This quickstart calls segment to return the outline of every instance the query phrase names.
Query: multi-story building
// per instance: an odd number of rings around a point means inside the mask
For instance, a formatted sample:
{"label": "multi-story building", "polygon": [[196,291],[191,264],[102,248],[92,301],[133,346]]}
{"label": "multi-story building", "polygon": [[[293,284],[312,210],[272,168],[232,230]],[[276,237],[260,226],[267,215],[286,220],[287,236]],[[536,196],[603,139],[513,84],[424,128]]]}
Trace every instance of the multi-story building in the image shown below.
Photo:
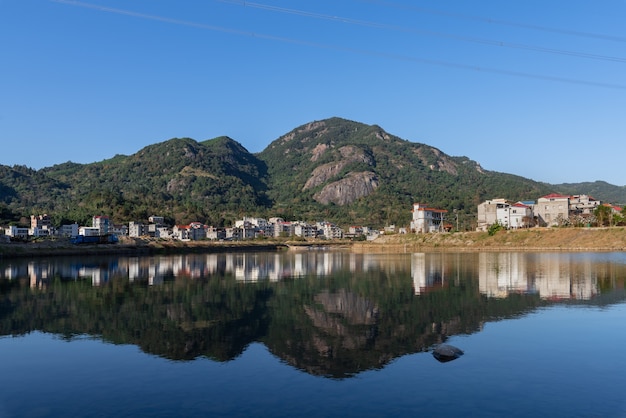
{"label": "multi-story building", "polygon": [[51,224],[51,218],[46,214],[41,215],[31,215],[30,220],[31,220],[29,232],[30,236],[38,237],[47,236],[53,235],[55,232]]}
{"label": "multi-story building", "polygon": [[61,226],[58,231],[61,236],[70,237],[74,237],[78,235],[79,227],[80,226],[76,223],[72,223],[74,224],[67,224],[61,225]]}
{"label": "multi-story building", "polygon": [[218,228],[211,226],[209,226],[206,231],[206,237],[209,239],[214,240],[225,239],[226,237],[226,233],[224,229],[222,228]]}
{"label": "multi-story building", "polygon": [[330,239],[339,239],[343,238],[343,230],[337,226],[329,222],[319,222],[315,225],[319,235],[320,233],[323,238]]}
{"label": "multi-story building", "polygon": [[419,203],[414,203],[412,211],[412,220],[410,226],[411,231],[417,233],[444,232],[444,221],[447,210],[427,207],[426,205]]}
{"label": "multi-story building", "polygon": [[601,205],[601,202],[588,195],[574,195],[570,196],[569,203],[569,209],[570,215],[577,215],[588,216],[592,215],[594,211],[597,207]]}
{"label": "multi-story building", "polygon": [[92,221],[92,227],[94,228],[98,228],[99,230],[99,235],[105,235],[109,233],[110,221],[108,216],[103,216],[99,215],[97,216],[93,216]]}
{"label": "multi-story building", "polygon": [[131,221],[129,224],[128,233],[129,237],[140,237],[146,235],[145,227],[144,223]]}
{"label": "multi-story building", "polygon": [[507,228],[517,229],[518,228],[531,227],[533,220],[533,213],[531,207],[520,202],[518,202],[513,204],[499,205],[496,210],[496,221],[501,225]]}
{"label": "multi-story building", "polygon": [[569,219],[570,213],[570,196],[553,193],[539,198],[536,207],[536,215],[540,226],[556,226],[565,220]]}
{"label": "multi-story building", "polygon": [[498,209],[502,209],[510,205],[510,204],[506,199],[499,198],[495,199],[487,200],[478,205],[477,216],[477,230],[482,231],[486,231],[492,225],[498,223]]}
{"label": "multi-story building", "polygon": [[311,225],[307,223],[302,222],[295,225],[294,234],[297,236],[305,238],[315,238],[317,235],[317,227],[313,225]]}

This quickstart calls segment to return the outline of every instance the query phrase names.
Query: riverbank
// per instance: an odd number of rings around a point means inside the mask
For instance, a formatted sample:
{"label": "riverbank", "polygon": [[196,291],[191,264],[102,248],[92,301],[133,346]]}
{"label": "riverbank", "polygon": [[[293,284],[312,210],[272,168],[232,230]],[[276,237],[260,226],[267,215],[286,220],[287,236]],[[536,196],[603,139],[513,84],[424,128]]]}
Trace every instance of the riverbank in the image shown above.
{"label": "riverbank", "polygon": [[485,232],[464,232],[433,234],[404,234],[382,235],[373,241],[319,240],[308,241],[286,240],[204,241],[182,241],[158,239],[148,239],[123,237],[117,244],[77,245],[71,244],[68,239],[43,240],[33,242],[0,244],[0,258],[75,255],[101,255],[120,254],[141,255],[204,252],[273,251],[308,249],[314,247],[322,249],[349,249],[355,252],[372,253],[451,251],[626,251],[626,227],[614,227],[612,228],[538,228],[523,230],[500,231],[492,236]]}
{"label": "riverbank", "polygon": [[92,255],[143,255],[209,252],[266,251],[275,251],[287,248],[283,243],[264,241],[223,241],[219,242],[209,241],[183,241],[159,239],[152,239],[121,237],[118,243],[112,244],[73,244],[67,239],[47,239],[31,242],[16,242],[0,244],[0,258],[59,256]]}
{"label": "riverbank", "polygon": [[537,228],[517,230],[500,231],[491,236],[486,232],[464,232],[433,234],[414,234],[381,236],[377,240],[370,242],[359,242],[354,244],[353,250],[360,252],[401,252],[430,251],[626,251],[626,227],[613,227],[611,228]]}

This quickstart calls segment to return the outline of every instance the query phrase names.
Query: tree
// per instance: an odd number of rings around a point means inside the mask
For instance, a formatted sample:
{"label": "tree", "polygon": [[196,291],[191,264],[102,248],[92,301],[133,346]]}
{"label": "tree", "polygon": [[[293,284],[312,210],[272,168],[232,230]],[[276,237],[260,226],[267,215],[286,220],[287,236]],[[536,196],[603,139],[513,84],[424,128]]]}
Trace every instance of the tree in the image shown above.
{"label": "tree", "polygon": [[600,205],[594,210],[594,214],[597,220],[598,226],[606,226],[611,224],[612,214],[612,207],[605,205]]}

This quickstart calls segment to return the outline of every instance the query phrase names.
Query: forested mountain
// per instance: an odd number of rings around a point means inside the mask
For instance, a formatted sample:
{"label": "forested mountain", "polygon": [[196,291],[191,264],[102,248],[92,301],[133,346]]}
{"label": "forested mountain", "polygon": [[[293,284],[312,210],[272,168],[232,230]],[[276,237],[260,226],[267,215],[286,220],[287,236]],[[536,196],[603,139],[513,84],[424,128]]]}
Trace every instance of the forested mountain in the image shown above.
{"label": "forested mountain", "polygon": [[217,226],[228,225],[245,215],[267,217],[274,216],[311,221],[325,219],[342,225],[359,224],[379,227],[387,224],[408,225],[412,203],[419,202],[449,210],[448,220],[459,216],[460,226],[470,227],[478,203],[490,198],[503,197],[513,200],[534,200],[547,193],[589,194],[598,199],[615,203],[626,202],[626,190],[602,182],[575,184],[551,185],[508,174],[484,170],[478,163],[465,157],[452,157],[431,146],[407,141],[387,133],[380,127],[332,117],[301,126],[275,140],[261,153],[253,155],[231,138],[221,137],[201,142],[186,138],[176,138],[146,147],[129,156],[117,155],[110,159],[90,164],[65,163],[35,171],[23,166],[0,166],[0,223],[15,222],[29,214],[49,213],[56,223],[71,221],[87,224],[93,214],[107,214],[116,222],[141,221],[154,214],[165,216],[169,223],[185,223],[197,220]]}
{"label": "forested mountain", "polygon": [[370,126],[337,118],[302,125],[273,142],[258,156],[268,165],[270,184],[269,193],[279,208],[285,208],[291,217],[304,218],[322,215],[346,223],[385,225],[391,223],[408,225],[412,203],[418,202],[458,212],[461,222],[468,221],[479,203],[488,198],[504,197],[514,200],[531,200],[550,192],[550,186],[517,176],[483,170],[478,163],[464,157],[451,157],[431,146],[409,142],[389,134],[376,125]]}
{"label": "forested mountain", "polygon": [[[159,214],[167,217],[169,222],[185,223],[196,220],[208,221],[217,225],[231,222],[236,218],[269,206],[269,201],[266,196],[266,169],[263,163],[244,149],[240,144],[227,137],[221,137],[199,143],[189,138],[177,138],[146,147],[131,156],[118,155],[108,160],[84,165],[69,162],[30,173],[34,178],[47,180],[37,191],[39,198],[33,198],[26,213],[50,213],[56,221],[73,220],[86,223],[93,214],[107,214],[117,222],[126,222],[132,220],[146,220],[150,215]],[[26,181],[18,183],[12,179],[17,176],[12,173],[15,169],[6,168],[0,182],[12,195],[2,194],[2,201],[12,211],[22,195],[29,193]],[[46,184],[65,186],[64,192],[50,196]]]}

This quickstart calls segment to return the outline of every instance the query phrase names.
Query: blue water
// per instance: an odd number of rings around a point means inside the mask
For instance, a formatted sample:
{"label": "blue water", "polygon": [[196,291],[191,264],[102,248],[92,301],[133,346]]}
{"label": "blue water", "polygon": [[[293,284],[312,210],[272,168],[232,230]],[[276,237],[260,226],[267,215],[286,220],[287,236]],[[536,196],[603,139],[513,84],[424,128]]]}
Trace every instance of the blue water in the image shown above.
{"label": "blue water", "polygon": [[271,353],[262,340],[251,342],[239,356],[226,361],[218,361],[202,356],[187,361],[171,360],[146,352],[132,344],[113,344],[96,335],[63,336],[35,330],[25,335],[0,337],[0,417],[189,417],[193,416],[264,417],[379,417],[383,416],[472,417],[626,417],[626,302],[619,300],[609,304],[575,303],[548,304],[512,317],[486,320],[476,332],[450,335],[445,342],[464,349],[465,354],[457,360],[441,364],[428,352],[421,350],[394,358],[379,368],[368,368],[342,379],[307,373]]}

